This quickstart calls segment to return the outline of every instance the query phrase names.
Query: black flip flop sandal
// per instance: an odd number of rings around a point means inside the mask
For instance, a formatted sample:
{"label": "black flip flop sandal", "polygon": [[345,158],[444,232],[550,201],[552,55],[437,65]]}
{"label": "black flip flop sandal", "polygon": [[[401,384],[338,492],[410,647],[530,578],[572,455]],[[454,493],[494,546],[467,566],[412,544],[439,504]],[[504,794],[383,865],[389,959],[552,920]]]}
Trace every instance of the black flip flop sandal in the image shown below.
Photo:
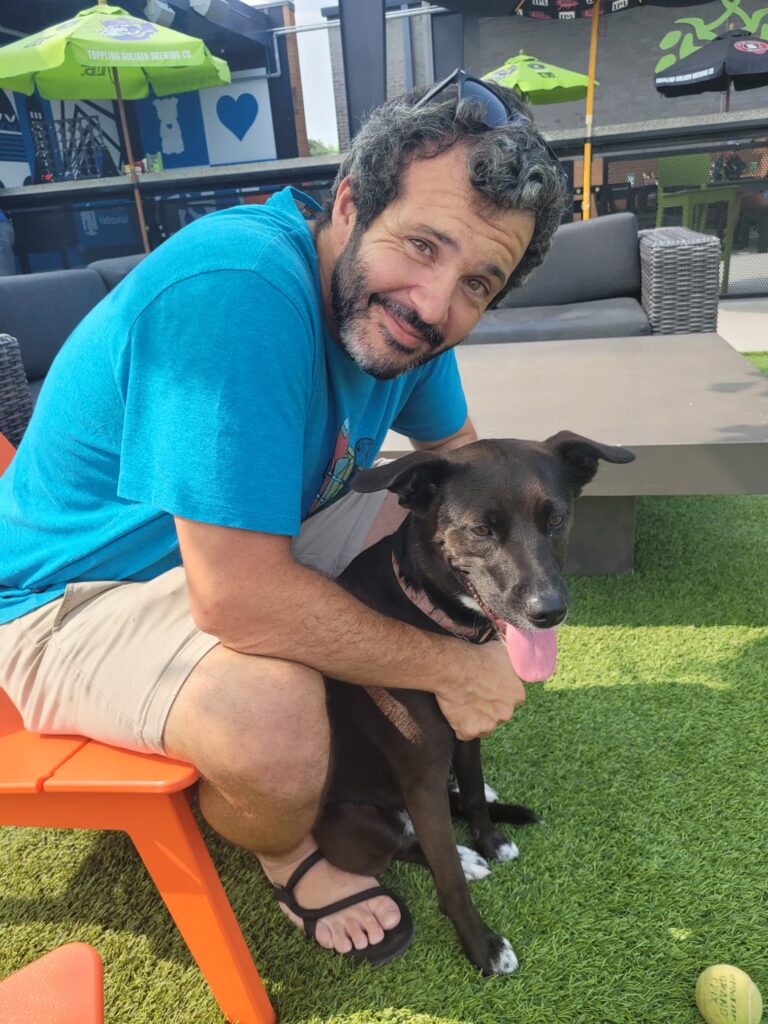
{"label": "black flip flop sandal", "polygon": [[297,884],[311,868],[324,857],[319,849],[308,856],[294,871],[284,886],[273,884],[273,890],[277,899],[302,920],[305,933],[309,938],[314,938],[317,921],[329,915],[374,897],[385,895],[392,899],[398,906],[401,916],[398,925],[386,931],[382,940],[361,950],[354,949],[341,955],[347,958],[377,966],[385,965],[400,956],[410,945],[413,939],[413,922],[407,907],[393,892],[379,885],[367,889],[317,909],[304,908],[295,900],[294,891]]}

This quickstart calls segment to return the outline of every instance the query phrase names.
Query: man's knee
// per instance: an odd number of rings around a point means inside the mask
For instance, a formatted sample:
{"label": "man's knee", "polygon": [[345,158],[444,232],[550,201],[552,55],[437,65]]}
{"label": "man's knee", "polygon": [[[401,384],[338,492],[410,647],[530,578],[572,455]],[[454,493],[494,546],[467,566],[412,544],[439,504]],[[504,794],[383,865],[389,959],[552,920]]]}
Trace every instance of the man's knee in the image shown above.
{"label": "man's knee", "polygon": [[165,732],[165,746],[168,753],[192,762],[208,782],[233,802],[251,806],[254,800],[276,799],[289,803],[316,802],[323,790],[329,760],[330,738],[323,677],[315,670],[294,663],[239,654],[218,646],[209,653],[187,680],[170,713]]}

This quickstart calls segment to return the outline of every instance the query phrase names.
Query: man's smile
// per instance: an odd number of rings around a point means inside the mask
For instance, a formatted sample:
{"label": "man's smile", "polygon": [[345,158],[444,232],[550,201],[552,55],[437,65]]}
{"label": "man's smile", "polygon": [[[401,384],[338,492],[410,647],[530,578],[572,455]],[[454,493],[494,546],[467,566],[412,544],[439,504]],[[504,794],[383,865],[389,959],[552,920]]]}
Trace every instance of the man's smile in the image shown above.
{"label": "man's smile", "polygon": [[384,323],[385,327],[398,343],[412,349],[424,346],[427,342],[423,335],[406,325],[383,305],[379,305]]}
{"label": "man's smile", "polygon": [[384,326],[395,339],[411,350],[426,344],[432,352],[443,345],[445,339],[442,331],[438,328],[428,324],[421,320],[416,312],[406,304],[393,299],[386,295],[374,293],[369,300],[369,304],[379,306],[384,312]]}

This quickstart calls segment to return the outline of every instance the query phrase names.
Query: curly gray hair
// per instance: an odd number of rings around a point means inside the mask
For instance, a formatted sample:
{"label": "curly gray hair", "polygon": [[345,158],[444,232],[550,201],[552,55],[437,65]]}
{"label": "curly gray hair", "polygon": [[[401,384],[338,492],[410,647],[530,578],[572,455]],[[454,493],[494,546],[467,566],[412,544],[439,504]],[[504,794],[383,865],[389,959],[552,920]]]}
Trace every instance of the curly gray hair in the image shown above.
{"label": "curly gray hair", "polygon": [[536,127],[530,109],[519,100],[515,93],[489,83],[489,87],[506,101],[513,115],[508,125],[490,128],[484,123],[482,107],[475,98],[458,98],[457,86],[450,86],[422,106],[413,106],[426,91],[422,89],[388,101],[371,112],[342,159],[331,193],[317,222],[319,229],[329,221],[339,183],[348,176],[356,209],[356,230],[362,231],[398,196],[404,171],[412,159],[431,159],[459,143],[466,144],[468,177],[483,204],[496,211],[521,210],[535,214],[534,234],[521,260],[492,305],[496,305],[509,289],[520,286],[533,269],[543,261],[569,200],[563,169]]}

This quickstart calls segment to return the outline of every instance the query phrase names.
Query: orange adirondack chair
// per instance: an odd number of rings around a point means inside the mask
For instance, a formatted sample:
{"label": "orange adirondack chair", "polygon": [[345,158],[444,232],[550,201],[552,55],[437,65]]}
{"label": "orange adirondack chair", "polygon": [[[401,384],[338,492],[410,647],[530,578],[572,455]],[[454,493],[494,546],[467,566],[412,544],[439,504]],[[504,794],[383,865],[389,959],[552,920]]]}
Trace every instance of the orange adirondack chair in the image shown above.
{"label": "orange adirondack chair", "polygon": [[103,966],[98,951],[91,945],[84,943],[68,943],[53,950],[0,981],[0,1020],[16,1024],[104,1024]]}
{"label": "orange adirondack chair", "polygon": [[[118,830],[128,833],[227,1020],[241,1024],[273,1024],[277,1019],[191,810],[190,801],[198,775],[193,766],[157,756],[129,752],[78,736],[46,736],[25,731],[20,716],[6,694],[0,689],[0,825]],[[0,433],[0,474],[9,466],[15,450]]]}

